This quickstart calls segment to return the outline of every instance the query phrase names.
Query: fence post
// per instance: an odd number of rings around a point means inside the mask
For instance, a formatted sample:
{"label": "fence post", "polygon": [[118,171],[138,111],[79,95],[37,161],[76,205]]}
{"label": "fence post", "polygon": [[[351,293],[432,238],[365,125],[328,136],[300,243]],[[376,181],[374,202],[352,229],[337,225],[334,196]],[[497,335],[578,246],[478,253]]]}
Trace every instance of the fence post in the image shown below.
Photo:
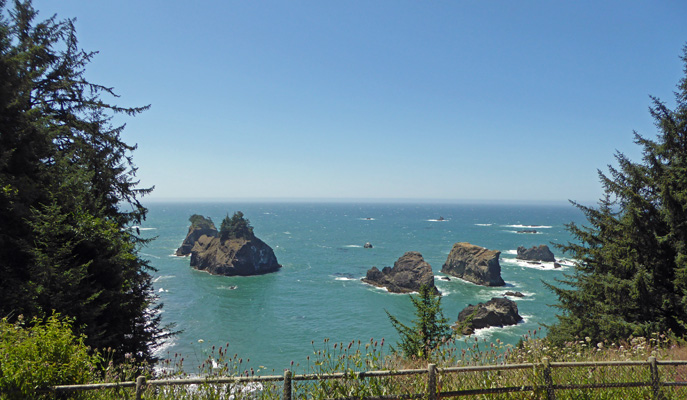
{"label": "fence post", "polygon": [[140,376],[136,378],[135,394],[135,398],[136,400],[140,400],[142,399],[142,395],[146,388],[146,380],[145,376]]}
{"label": "fence post", "polygon": [[548,357],[542,358],[543,368],[543,375],[546,387],[546,396],[547,400],[555,400],[555,390],[553,386],[553,381],[551,375],[551,368]]}
{"label": "fence post", "polygon": [[660,387],[660,383],[659,378],[657,361],[655,356],[650,356],[648,360],[650,364],[651,378],[652,395],[652,399],[657,400],[661,399]]}
{"label": "fence post", "polygon": [[292,398],[292,373],[289,369],[284,372],[283,394],[282,400],[291,400]]}
{"label": "fence post", "polygon": [[436,364],[428,364],[428,371],[427,392],[427,396],[428,400],[437,400],[436,375]]}

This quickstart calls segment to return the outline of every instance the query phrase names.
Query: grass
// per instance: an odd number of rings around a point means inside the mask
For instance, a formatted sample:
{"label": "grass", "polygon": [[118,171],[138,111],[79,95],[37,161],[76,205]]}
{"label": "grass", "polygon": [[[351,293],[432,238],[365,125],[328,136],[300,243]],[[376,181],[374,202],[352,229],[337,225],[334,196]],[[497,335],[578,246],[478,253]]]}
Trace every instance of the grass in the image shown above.
{"label": "grass", "polygon": [[[377,370],[427,369],[428,361],[403,359],[390,352],[383,340],[372,340],[333,344],[329,339],[318,345],[312,342],[313,352],[304,366],[289,366],[294,374],[312,374],[316,376],[332,373],[343,373],[342,379],[293,381],[293,399],[359,398],[367,396],[408,395],[426,392],[427,374],[359,378],[358,372]],[[684,360],[687,356],[687,347],[664,335],[656,335],[650,338],[631,338],[621,343],[596,343],[583,339],[557,347],[550,346],[546,340],[538,337],[539,331],[528,333],[518,346],[507,345],[499,341],[489,342],[471,337],[462,340],[461,345],[449,340],[432,357],[438,368],[464,366],[475,366],[531,363],[540,364],[545,357],[553,363],[564,362],[646,361],[651,355],[661,360]],[[532,386],[539,389],[535,391],[482,395],[468,398],[491,399],[545,399],[543,368],[539,367],[511,370],[440,373],[437,384],[442,392],[488,388]],[[147,388],[144,399],[270,399],[281,398],[282,382],[230,384],[203,384],[187,386],[160,386]],[[209,377],[275,375],[283,376],[283,372],[257,370],[247,367],[238,354],[230,355],[225,348],[209,348],[207,359],[193,373],[185,372],[183,359],[177,354],[159,365],[155,374],[148,370],[148,379],[179,379],[195,376]],[[611,385],[622,382],[650,382],[650,369],[646,366],[598,366],[575,368],[551,368],[551,378],[555,384],[596,384]],[[651,387],[637,388],[620,388],[561,390],[556,391],[556,399],[611,399],[624,398],[637,399],[652,398]],[[127,364],[117,367],[110,365],[103,380],[109,382],[134,380],[139,370]],[[79,398],[90,399],[133,398],[133,390],[120,388],[82,393]],[[687,368],[683,366],[660,366],[659,371],[662,381],[687,381]],[[662,388],[661,393],[664,399],[678,399],[687,397],[687,390],[680,388]]]}

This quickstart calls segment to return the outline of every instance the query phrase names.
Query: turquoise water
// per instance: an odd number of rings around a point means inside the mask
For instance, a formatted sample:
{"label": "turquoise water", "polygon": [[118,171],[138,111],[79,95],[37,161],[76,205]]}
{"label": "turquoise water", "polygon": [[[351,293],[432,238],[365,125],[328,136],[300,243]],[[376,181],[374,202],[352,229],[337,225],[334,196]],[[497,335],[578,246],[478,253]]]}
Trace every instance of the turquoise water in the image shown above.
{"label": "turquoise water", "polygon": [[[206,203],[149,203],[148,220],[140,226],[143,235],[157,238],[141,252],[159,270],[154,274],[156,291],[164,305],[163,322],[172,322],[183,332],[163,346],[158,355],[181,353],[189,364],[202,362],[209,347],[229,345],[229,352],[250,360],[250,366],[262,366],[280,371],[294,361],[303,365],[307,355],[327,337],[335,342],[384,338],[393,344],[398,338],[384,310],[407,322],[413,318],[413,307],[406,295],[392,294],[359,282],[369,268],[390,266],[407,251],[419,251],[432,266],[437,286],[443,294],[442,305],[447,319],[454,321],[461,310],[470,303],[484,302],[509,290],[523,292],[527,297],[516,300],[524,322],[512,327],[478,330],[478,337],[515,344],[523,334],[555,321],[554,297],[540,281],[552,282],[570,268],[554,269],[552,264],[533,265],[515,260],[515,248],[547,244],[558,258],[564,257],[550,243],[566,243],[571,239],[563,224],[583,221],[581,214],[571,206],[521,206],[424,204]],[[194,213],[210,216],[217,226],[226,215],[242,210],[254,227],[256,235],[272,247],[283,268],[277,273],[251,277],[232,277],[214,276],[189,268],[189,258],[174,257],[173,253],[183,240],[189,226],[188,217]],[[488,288],[455,279],[448,281],[438,279],[442,275],[439,271],[454,243],[463,241],[501,251],[502,276],[508,287]],[[523,229],[537,229],[537,234],[515,233]],[[371,242],[375,248],[363,249],[364,242]]]}

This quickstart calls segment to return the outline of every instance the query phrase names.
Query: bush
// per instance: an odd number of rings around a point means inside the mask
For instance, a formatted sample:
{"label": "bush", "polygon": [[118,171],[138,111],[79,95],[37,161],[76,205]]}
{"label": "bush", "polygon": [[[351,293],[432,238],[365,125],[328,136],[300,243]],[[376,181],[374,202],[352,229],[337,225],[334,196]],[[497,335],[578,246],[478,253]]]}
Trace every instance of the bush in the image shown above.
{"label": "bush", "polygon": [[15,324],[8,323],[6,318],[0,320],[0,399],[47,398],[53,396],[47,393],[39,394],[35,389],[56,385],[91,383],[95,381],[99,364],[103,359],[96,353],[91,355],[89,346],[84,345],[84,336],[75,336],[72,331],[72,320],[53,313],[44,323],[35,317],[28,326],[20,316]]}

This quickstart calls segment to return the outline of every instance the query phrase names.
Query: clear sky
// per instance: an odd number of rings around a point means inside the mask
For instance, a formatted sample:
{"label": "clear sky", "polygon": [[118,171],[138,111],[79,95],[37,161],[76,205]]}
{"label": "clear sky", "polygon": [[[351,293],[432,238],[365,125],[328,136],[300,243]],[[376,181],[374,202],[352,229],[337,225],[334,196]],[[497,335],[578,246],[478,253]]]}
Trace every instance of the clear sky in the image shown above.
{"label": "clear sky", "polygon": [[652,138],[657,132],[648,111],[652,94],[672,105],[674,88],[684,73],[679,57],[687,40],[687,1],[677,1],[314,1],[34,0],[41,17],[76,18],[77,34],[82,48],[100,52],[86,71],[90,81],[114,87],[122,106],[152,105],[150,111],[126,121],[125,141],[140,146],[133,154],[142,186],[156,186],[149,200],[210,199],[389,199],[518,202],[594,201],[602,195],[596,169],[606,170],[618,149],[637,161],[641,155],[632,138],[633,130]]}

